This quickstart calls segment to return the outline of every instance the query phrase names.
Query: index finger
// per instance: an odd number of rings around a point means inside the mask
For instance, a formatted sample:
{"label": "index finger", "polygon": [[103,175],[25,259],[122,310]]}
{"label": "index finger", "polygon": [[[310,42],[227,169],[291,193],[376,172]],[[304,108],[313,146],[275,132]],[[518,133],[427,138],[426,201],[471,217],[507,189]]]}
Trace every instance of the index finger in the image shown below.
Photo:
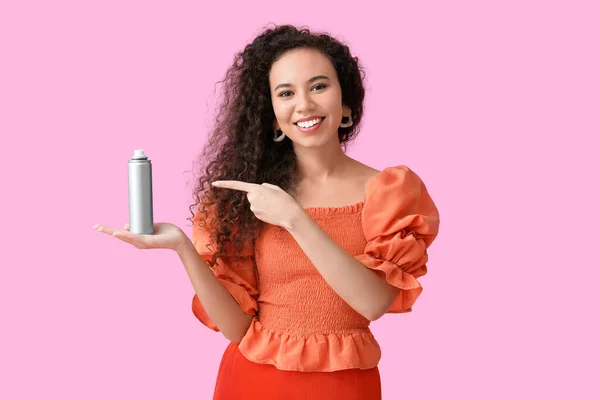
{"label": "index finger", "polygon": [[248,192],[256,188],[262,186],[257,184],[239,181],[233,180],[224,180],[220,181],[216,181],[211,184],[217,187],[243,191]]}

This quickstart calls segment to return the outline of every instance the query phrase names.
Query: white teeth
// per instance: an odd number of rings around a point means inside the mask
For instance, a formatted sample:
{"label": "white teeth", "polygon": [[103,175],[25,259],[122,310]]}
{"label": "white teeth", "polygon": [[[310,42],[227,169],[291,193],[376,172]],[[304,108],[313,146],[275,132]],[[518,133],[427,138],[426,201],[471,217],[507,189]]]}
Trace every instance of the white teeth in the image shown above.
{"label": "white teeth", "polygon": [[303,128],[309,128],[319,123],[323,119],[319,118],[316,118],[316,119],[308,121],[298,122],[297,125]]}

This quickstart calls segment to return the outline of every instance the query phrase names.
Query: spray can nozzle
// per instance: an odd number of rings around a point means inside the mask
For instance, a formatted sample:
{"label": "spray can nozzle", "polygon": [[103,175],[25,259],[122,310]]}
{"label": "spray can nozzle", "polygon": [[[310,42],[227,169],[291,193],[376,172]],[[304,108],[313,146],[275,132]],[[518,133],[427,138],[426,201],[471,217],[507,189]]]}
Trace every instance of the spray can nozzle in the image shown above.
{"label": "spray can nozzle", "polygon": [[134,154],[132,158],[133,159],[146,159],[147,157],[142,149],[136,149],[138,150],[134,150]]}

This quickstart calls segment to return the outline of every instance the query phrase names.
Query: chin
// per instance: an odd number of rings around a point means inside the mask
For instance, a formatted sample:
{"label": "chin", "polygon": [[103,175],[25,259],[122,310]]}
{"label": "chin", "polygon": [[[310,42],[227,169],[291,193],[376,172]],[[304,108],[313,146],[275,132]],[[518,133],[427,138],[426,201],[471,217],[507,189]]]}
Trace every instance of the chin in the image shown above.
{"label": "chin", "polygon": [[304,137],[302,138],[297,138],[297,140],[293,140],[295,145],[307,148],[315,148],[324,147],[330,142],[332,138],[316,137]]}

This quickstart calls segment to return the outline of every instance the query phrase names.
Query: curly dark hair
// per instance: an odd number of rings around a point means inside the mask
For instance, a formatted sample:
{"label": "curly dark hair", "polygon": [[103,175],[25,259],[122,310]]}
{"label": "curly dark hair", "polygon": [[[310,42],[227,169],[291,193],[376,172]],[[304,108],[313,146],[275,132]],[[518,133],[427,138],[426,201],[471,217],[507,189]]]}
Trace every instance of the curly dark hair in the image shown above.
{"label": "curly dark hair", "polygon": [[213,190],[211,182],[218,180],[236,180],[260,184],[267,182],[278,186],[293,195],[297,177],[296,158],[291,141],[273,142],[273,124],[275,116],[271,100],[269,74],[272,64],[288,51],[299,48],[310,48],[320,51],[329,58],[336,70],[342,93],[342,102],[352,110],[353,125],[348,128],[338,128],[338,134],[340,143],[345,152],[348,142],[355,138],[360,128],[365,92],[363,83],[364,72],[357,58],[352,56],[349,47],[326,33],[312,33],[307,27],[297,28],[288,24],[267,29],[246,46],[242,52],[236,53],[233,64],[227,71],[223,80],[218,82],[223,84],[222,102],[218,109],[215,123],[206,145],[198,160],[205,172],[196,180],[194,191],[194,203],[189,207],[192,217],[188,219],[202,227],[207,227],[211,233],[211,250],[215,252],[209,265],[213,267],[217,259],[232,250],[228,255],[237,257],[247,241],[254,241],[260,233],[262,222],[256,218],[250,209],[245,192],[230,190]]}

